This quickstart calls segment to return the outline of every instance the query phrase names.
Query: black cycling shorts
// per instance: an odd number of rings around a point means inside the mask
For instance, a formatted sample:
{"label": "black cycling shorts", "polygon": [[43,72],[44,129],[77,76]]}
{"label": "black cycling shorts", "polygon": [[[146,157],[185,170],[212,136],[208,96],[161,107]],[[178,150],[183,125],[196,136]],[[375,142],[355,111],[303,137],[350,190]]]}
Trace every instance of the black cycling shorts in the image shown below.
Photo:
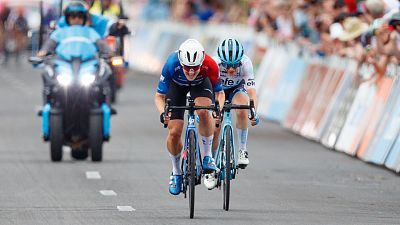
{"label": "black cycling shorts", "polygon": [[[194,99],[198,97],[205,97],[210,99],[211,101],[213,98],[213,88],[211,83],[209,79],[207,77],[201,84],[194,86],[181,86],[172,81],[169,86],[169,90],[166,96],[167,99],[171,99],[171,105],[176,106],[186,106],[186,97],[188,92],[190,92],[190,96]],[[171,120],[178,119],[183,120],[185,111],[183,110],[182,110],[175,109],[171,111]]]}
{"label": "black cycling shorts", "polygon": [[224,90],[226,100],[229,100],[231,102],[235,95],[238,93],[242,92],[247,94],[247,91],[244,84],[244,81],[243,81],[236,86],[231,88],[227,89]]}

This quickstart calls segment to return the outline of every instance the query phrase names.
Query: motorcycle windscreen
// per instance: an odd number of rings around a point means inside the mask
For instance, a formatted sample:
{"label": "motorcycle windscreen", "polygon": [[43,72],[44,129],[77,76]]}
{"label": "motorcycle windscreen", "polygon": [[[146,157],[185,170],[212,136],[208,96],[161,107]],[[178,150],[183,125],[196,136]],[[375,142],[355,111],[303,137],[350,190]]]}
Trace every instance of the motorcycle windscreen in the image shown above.
{"label": "motorcycle windscreen", "polygon": [[63,59],[69,61],[73,59],[74,58],[78,58],[82,61],[85,61],[91,59],[95,57],[97,53],[97,48],[95,44],[89,39],[84,37],[80,37],[76,36],[78,37],[71,37],[67,38],[60,43],[57,47],[56,50],[56,54]]}

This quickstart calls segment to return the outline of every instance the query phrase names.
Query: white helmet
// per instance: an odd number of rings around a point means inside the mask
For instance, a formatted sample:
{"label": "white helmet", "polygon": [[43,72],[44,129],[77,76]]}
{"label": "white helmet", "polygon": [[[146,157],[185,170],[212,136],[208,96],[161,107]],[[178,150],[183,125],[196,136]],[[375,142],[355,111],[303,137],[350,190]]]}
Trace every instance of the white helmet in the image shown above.
{"label": "white helmet", "polygon": [[204,48],[203,47],[197,40],[193,39],[188,39],[180,45],[178,52],[178,57],[181,64],[185,66],[199,66],[203,63],[205,56]]}

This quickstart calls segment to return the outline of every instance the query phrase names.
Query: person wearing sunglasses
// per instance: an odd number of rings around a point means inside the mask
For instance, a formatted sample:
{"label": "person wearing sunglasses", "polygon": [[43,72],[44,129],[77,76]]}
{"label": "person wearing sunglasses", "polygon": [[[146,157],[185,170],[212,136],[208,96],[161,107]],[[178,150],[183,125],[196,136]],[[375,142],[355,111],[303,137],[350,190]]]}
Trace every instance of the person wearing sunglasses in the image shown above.
{"label": "person wearing sunglasses", "polygon": [[[172,175],[170,178],[169,192],[173,195],[177,195],[181,192],[182,184],[182,173],[180,165],[181,157],[181,153],[183,146],[181,139],[181,135],[184,127],[184,110],[174,110],[168,115],[164,115],[165,99],[171,99],[171,105],[178,106],[185,106],[188,92],[194,100],[197,106],[210,106],[214,97],[223,103],[224,101],[224,94],[219,76],[218,65],[210,56],[206,54],[202,45],[196,39],[188,39],[180,45],[179,50],[170,54],[163,68],[155,97],[155,104],[160,116],[160,122],[164,124],[168,125],[167,148],[172,162]],[[215,126],[215,122],[208,110],[196,110],[200,119],[199,124],[199,132],[203,146],[203,171],[206,173],[212,173],[217,169],[211,152],[213,137]]]}
{"label": "person wearing sunglasses", "polygon": [[[249,104],[249,99],[253,99],[256,106],[257,100],[253,68],[250,58],[244,54],[244,50],[243,46],[239,40],[232,38],[226,38],[219,44],[217,51],[217,56],[213,57],[216,62],[218,63],[220,76],[222,82],[222,86],[227,100],[231,101],[233,104],[244,105]],[[249,163],[247,148],[248,124],[248,109],[236,109],[236,127],[238,138],[239,149],[238,164],[245,168]],[[205,175],[204,184],[209,189],[215,188],[216,180],[214,174]],[[217,128],[214,133],[213,148],[213,156],[215,155],[218,147],[220,128]],[[251,122],[253,126],[259,124],[259,118],[257,114]]]}

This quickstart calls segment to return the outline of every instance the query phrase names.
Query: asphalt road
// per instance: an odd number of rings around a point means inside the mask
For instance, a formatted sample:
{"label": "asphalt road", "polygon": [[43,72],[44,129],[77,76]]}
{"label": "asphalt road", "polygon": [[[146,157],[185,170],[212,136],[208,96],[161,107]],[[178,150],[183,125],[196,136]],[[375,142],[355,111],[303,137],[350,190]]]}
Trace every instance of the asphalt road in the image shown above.
{"label": "asphalt road", "polygon": [[[40,131],[40,118],[36,116],[36,111],[41,102],[41,87],[40,70],[34,70],[25,64],[0,67],[0,175],[0,225],[18,224],[31,225],[64,225],[163,224],[303,224],[400,224],[400,177],[385,169],[370,165],[345,155],[325,149],[318,144],[303,139],[283,129],[278,125],[265,122],[250,131],[249,138],[250,166],[240,173],[237,180],[232,183],[231,209],[228,213],[222,210],[222,192],[218,190],[209,191],[203,186],[197,186],[195,219],[189,220],[188,201],[181,196],[171,196],[168,192],[168,181],[171,168],[169,157],[165,148],[166,130],[162,128],[153,104],[153,97],[158,77],[137,73],[130,73],[116,107],[119,114],[112,119],[112,139],[105,146],[104,161],[100,163],[72,160],[66,148],[63,161],[59,163],[50,163],[48,143],[42,143]],[[108,190],[109,196],[101,194],[101,190]],[[97,179],[88,179],[93,173],[86,173],[92,171]]]}

